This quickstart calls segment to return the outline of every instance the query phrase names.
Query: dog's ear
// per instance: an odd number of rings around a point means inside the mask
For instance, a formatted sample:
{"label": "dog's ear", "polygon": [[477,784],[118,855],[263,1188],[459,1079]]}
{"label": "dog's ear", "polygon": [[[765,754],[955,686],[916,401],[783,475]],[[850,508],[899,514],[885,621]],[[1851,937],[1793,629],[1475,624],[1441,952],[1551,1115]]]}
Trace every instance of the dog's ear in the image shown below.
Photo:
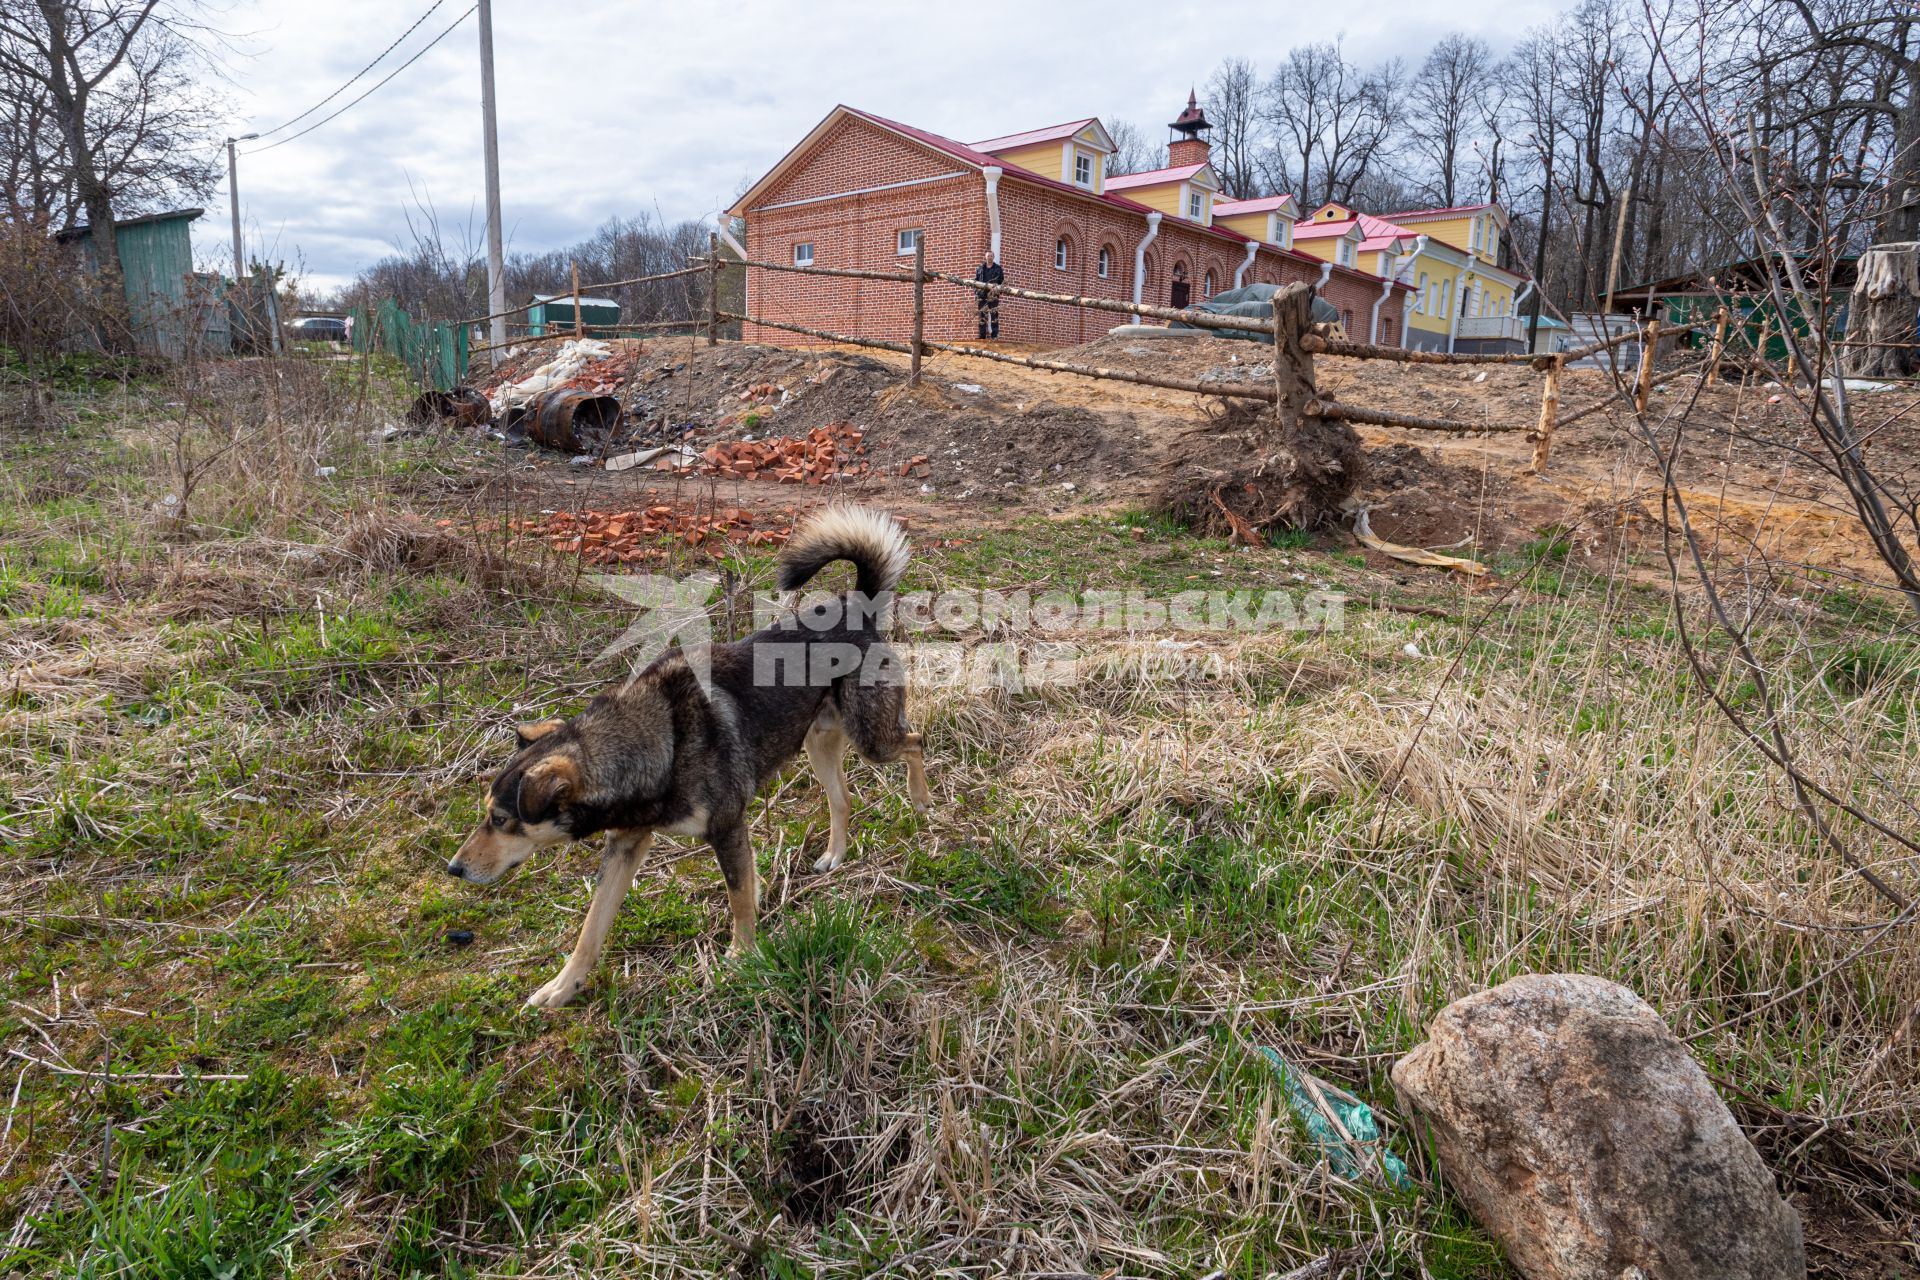
{"label": "dog's ear", "polygon": [[523,774],[517,798],[518,815],[523,823],[538,823],[551,820],[559,806],[577,797],[581,786],[581,776],[578,764],[569,756],[556,754],[539,761]]}
{"label": "dog's ear", "polygon": [[516,726],[516,749],[524,749],[562,727],[563,722],[559,720],[547,720],[538,722],[532,722]]}

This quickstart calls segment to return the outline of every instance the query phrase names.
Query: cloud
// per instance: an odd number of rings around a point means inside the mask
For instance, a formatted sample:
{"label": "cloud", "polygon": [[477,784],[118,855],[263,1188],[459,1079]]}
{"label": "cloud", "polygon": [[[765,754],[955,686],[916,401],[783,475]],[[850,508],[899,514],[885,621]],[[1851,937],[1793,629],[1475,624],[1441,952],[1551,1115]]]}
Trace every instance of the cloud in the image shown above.
{"label": "cloud", "polygon": [[[512,250],[545,251],[584,237],[610,217],[655,212],[668,221],[702,217],[727,203],[840,101],[968,140],[1116,109],[1154,135],[1224,56],[1246,56],[1271,67],[1292,45],[1337,34],[1320,24],[1283,19],[1268,2],[1031,4],[1029,0],[979,0],[962,8],[916,9],[825,0],[803,6],[752,0],[696,6],[638,6],[615,0],[548,6],[498,0],[494,17],[504,218]],[[484,245],[477,28],[472,17],[372,97],[307,136],[265,149],[344,104],[446,27],[466,5],[446,0],[375,72],[294,128],[242,146],[240,180],[248,254],[303,264],[307,280],[331,288],[409,239],[408,220],[430,204],[449,236]],[[336,89],[420,14],[427,0],[403,8],[378,0],[255,0],[232,13],[242,52],[231,61],[234,95],[247,115],[235,132],[270,129]],[[1397,54],[1415,61],[1444,30],[1465,29],[1503,48],[1554,9],[1546,0],[1458,0],[1436,21],[1431,3],[1380,3],[1341,14],[1349,53],[1365,61]],[[224,188],[195,235],[204,262],[230,261]]]}

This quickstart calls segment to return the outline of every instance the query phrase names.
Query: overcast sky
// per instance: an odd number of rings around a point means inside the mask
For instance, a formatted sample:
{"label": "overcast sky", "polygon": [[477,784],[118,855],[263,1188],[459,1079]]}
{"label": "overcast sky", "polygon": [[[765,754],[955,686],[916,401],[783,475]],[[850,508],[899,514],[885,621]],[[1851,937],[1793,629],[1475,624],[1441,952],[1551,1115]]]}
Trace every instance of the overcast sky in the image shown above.
{"label": "overcast sky", "polygon": [[[602,0],[494,0],[504,219],[509,251],[558,248],[585,236],[608,217],[654,210],[668,221],[707,216],[766,170],[838,101],[969,141],[1092,115],[1133,120],[1156,138],[1221,58],[1243,54],[1268,69],[1294,44],[1337,34],[1326,22],[1338,15],[1350,54],[1367,61],[1396,54],[1415,62],[1439,35],[1456,28],[1484,37],[1500,52],[1558,6],[1543,0],[1391,0],[1303,11],[1266,3],[1037,3],[1033,0],[985,0],[920,8],[827,0],[659,5]],[[317,288],[332,288],[409,238],[407,219],[431,204],[450,239],[484,244],[476,19],[471,17],[384,88],[319,130],[255,155],[349,101],[451,24],[473,0],[448,0],[374,72],[293,128],[241,147],[240,182],[248,256],[283,260]],[[229,64],[236,134],[272,129],[331,93],[404,30],[432,0],[237,0],[220,24],[236,38]],[[225,185],[195,232],[203,262],[231,262]]]}

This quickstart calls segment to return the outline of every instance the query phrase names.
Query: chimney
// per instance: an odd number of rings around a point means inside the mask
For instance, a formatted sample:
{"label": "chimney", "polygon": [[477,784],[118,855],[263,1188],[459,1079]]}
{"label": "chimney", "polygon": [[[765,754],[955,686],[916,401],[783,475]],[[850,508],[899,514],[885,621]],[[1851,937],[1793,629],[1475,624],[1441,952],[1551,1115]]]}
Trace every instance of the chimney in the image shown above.
{"label": "chimney", "polygon": [[1210,145],[1207,136],[1212,126],[1198,105],[1195,93],[1190,89],[1189,99],[1185,109],[1169,127],[1174,135],[1169,140],[1168,155],[1168,167],[1180,167],[1205,162],[1209,159]]}

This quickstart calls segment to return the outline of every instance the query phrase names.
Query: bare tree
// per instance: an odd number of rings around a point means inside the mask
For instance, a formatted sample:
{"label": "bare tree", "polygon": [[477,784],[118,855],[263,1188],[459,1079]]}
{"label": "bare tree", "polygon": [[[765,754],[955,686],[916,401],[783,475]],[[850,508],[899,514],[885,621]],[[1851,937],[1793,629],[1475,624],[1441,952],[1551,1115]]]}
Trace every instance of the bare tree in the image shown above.
{"label": "bare tree", "polygon": [[1165,145],[1156,146],[1138,126],[1127,120],[1116,117],[1107,117],[1102,120],[1117,148],[1111,158],[1110,172],[1115,175],[1142,172],[1163,166],[1165,157]]}
{"label": "bare tree", "polygon": [[1484,41],[1456,32],[1444,36],[1429,53],[1409,86],[1409,137],[1414,152],[1426,163],[1431,174],[1431,196],[1444,206],[1458,205],[1465,153],[1471,145],[1470,130],[1485,119],[1487,94],[1493,60],[1489,46]]}
{"label": "bare tree", "polygon": [[1253,62],[1243,58],[1228,58],[1218,66],[1207,81],[1205,111],[1213,126],[1211,158],[1226,195],[1236,200],[1259,196],[1256,158],[1262,118],[1259,107],[1259,79]]}
{"label": "bare tree", "polygon": [[106,336],[115,346],[126,342],[121,268],[115,236],[117,199],[137,204],[179,195],[200,196],[211,191],[218,175],[217,161],[206,144],[210,117],[205,85],[211,68],[187,32],[193,29],[185,12],[160,0],[8,0],[0,7],[0,102],[13,119],[6,137],[8,178],[22,182],[7,195],[10,207],[29,205],[37,219],[71,225],[82,215],[90,227],[103,300],[121,322]]}
{"label": "bare tree", "polygon": [[1347,60],[1338,40],[1296,47],[1267,82],[1263,92],[1262,116],[1273,132],[1262,170],[1271,186],[1300,194],[1304,209],[1329,200],[1350,201],[1358,185],[1386,158],[1401,122],[1404,105],[1404,68],[1395,60],[1366,71]]}

